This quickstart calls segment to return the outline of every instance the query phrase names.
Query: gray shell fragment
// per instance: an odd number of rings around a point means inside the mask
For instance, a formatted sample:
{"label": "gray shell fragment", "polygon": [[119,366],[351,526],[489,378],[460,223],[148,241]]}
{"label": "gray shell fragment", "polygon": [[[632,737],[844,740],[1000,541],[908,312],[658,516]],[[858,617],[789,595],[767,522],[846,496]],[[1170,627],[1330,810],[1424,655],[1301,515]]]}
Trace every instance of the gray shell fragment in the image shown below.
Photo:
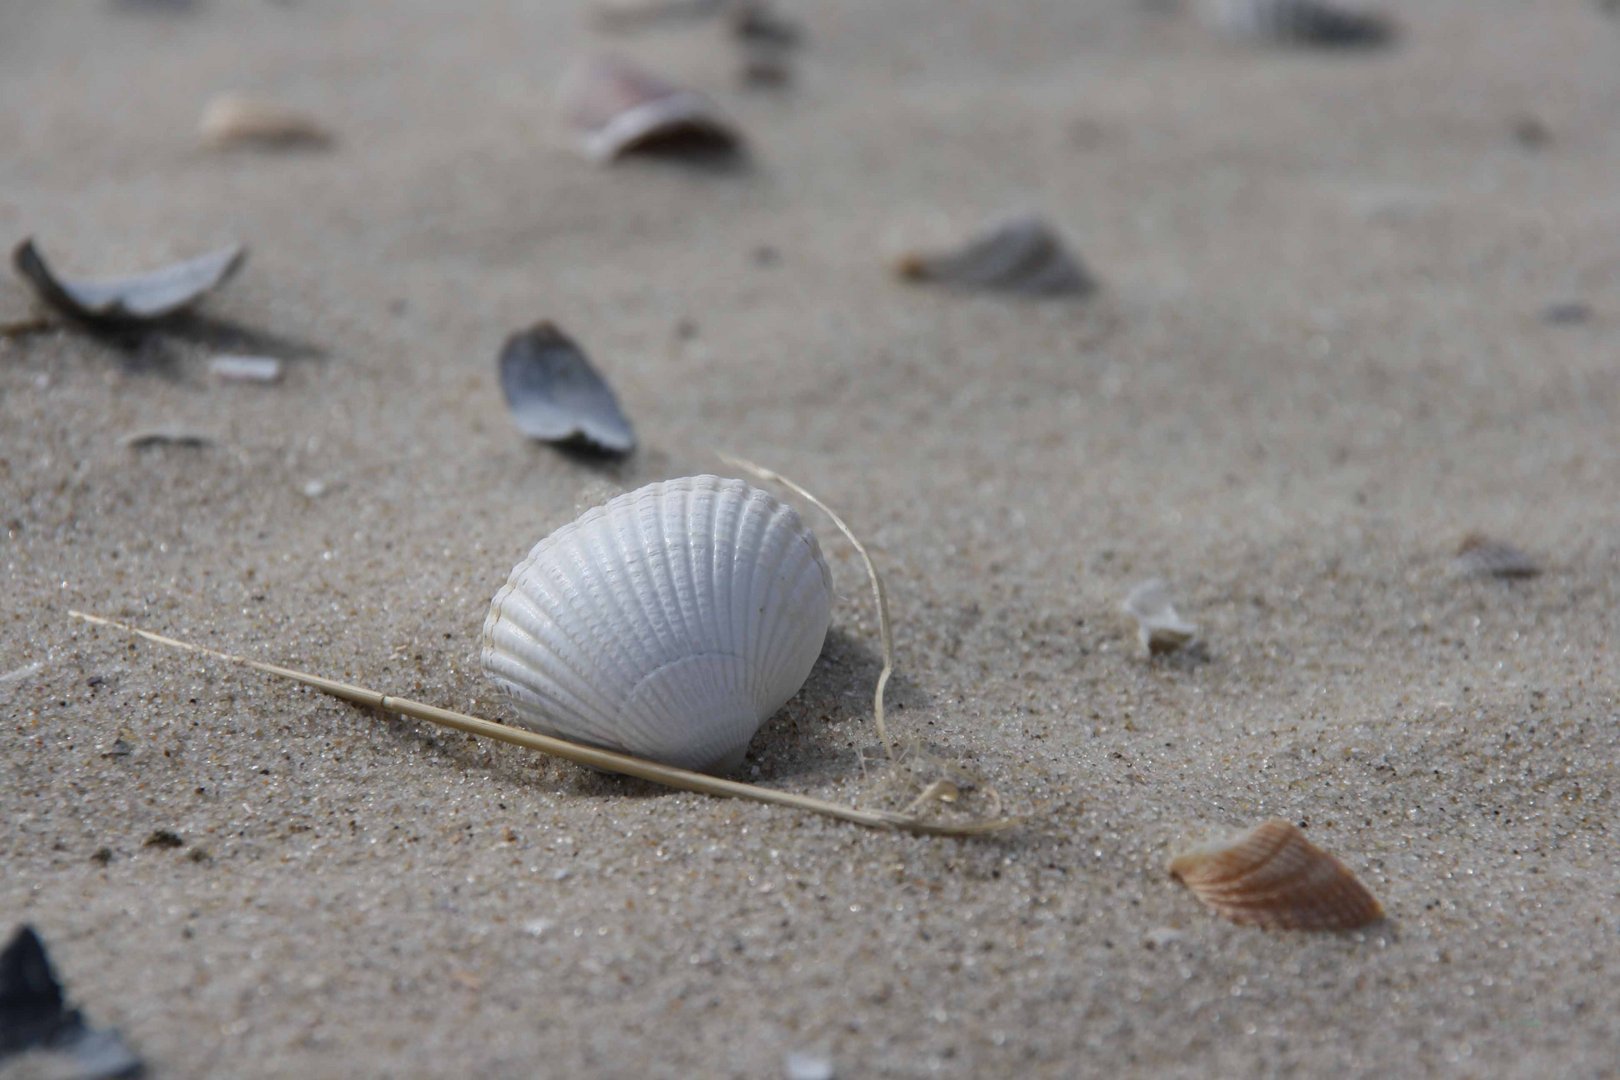
{"label": "gray shell fragment", "polygon": [[561,89],[562,108],[580,140],[580,148],[587,158],[598,164],[608,164],[627,153],[659,151],[671,154],[732,153],[741,147],[741,136],[707,96],[672,85],[662,78],[617,58],[599,57],[568,74]]}
{"label": "gray shell fragment", "polygon": [[1019,215],[1003,219],[956,252],[932,254],[911,253],[900,258],[896,268],[901,277],[909,280],[939,283],[962,288],[996,290],[1035,296],[1084,295],[1093,291],[1097,285],[1077,259],[1070,255],[1056,231],[1035,215]]}
{"label": "gray shell fragment", "polygon": [[1462,541],[1453,560],[1453,569],[1457,574],[1467,577],[1523,578],[1533,577],[1541,573],[1541,567],[1530,555],[1510,544],[1473,532]]}
{"label": "gray shell fragment", "polygon": [[635,449],[634,433],[609,386],[595,370],[581,349],[548,320],[510,336],[503,347],[499,359],[499,375],[503,392],[515,423],[525,435],[540,441],[556,443],[583,442],[600,450],[623,454]]}
{"label": "gray shell fragment", "polygon": [[13,251],[13,265],[46,304],[71,317],[99,324],[127,324],[156,321],[180,312],[229,279],[245,261],[247,251],[239,245],[133,276],[95,280],[70,280],[57,276],[30,240],[26,239]]}
{"label": "gray shell fragment", "polygon": [[1200,10],[1205,22],[1213,29],[1230,37],[1266,43],[1323,47],[1375,47],[1389,44],[1396,37],[1396,24],[1388,17],[1378,13],[1337,7],[1325,0],[1203,0]]}

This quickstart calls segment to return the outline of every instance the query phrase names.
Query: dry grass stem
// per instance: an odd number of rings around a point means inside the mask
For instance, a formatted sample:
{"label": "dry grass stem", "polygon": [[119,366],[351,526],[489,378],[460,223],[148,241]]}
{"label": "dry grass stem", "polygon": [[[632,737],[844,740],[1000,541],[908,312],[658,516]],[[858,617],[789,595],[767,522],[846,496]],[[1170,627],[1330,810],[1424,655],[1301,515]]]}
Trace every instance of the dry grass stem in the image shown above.
{"label": "dry grass stem", "polygon": [[873,828],[890,828],[926,835],[971,836],[1002,832],[1020,823],[1015,818],[944,824],[893,811],[860,809],[802,795],[719,778],[563,740],[289,668],[257,661],[145,630],[105,617],[70,609],[69,616],[94,624],[123,631],[160,645],[207,656],[291,680],[339,698],[385,713],[400,714],[472,735],[483,736],[609,772],[636,777],[671,788],[720,797],[734,797],[801,810]]}

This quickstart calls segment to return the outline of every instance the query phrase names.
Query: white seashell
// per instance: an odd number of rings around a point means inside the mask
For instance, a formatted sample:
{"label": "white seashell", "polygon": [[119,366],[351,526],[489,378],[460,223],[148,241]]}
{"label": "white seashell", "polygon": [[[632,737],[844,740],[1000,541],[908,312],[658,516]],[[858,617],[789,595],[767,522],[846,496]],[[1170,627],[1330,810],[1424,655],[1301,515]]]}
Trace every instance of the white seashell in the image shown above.
{"label": "white seashell", "polygon": [[487,675],[513,700],[523,725],[544,733],[700,771],[735,769],[757,729],[800,689],[819,655],[831,619],[832,581],[815,538],[791,507],[739,480],[700,476],[655,483],[615,498],[539,541],[494,599],[482,633],[482,663]]}
{"label": "white seashell", "polygon": [[1152,656],[1178,651],[1197,636],[1197,627],[1183,619],[1172,604],[1165,583],[1159,579],[1150,579],[1139,584],[1130,591],[1122,605],[1123,611],[1137,622],[1139,639],[1145,652]]}

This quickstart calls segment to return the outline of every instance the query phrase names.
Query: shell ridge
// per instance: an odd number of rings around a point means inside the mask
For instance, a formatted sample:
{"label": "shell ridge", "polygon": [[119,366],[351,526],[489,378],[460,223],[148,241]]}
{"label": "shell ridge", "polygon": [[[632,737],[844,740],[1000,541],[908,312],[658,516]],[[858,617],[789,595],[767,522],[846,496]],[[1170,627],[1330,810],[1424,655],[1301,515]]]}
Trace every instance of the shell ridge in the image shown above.
{"label": "shell ridge", "polygon": [[[670,659],[679,659],[663,652],[655,636],[649,641],[649,628],[653,621],[647,604],[646,589],[639,586],[647,580],[647,567],[636,570],[634,554],[626,547],[627,533],[634,531],[639,539],[639,518],[649,507],[643,503],[633,505],[619,520],[604,522],[607,540],[597,546],[603,550],[606,561],[604,566],[605,592],[612,594],[619,617],[612,622],[620,628],[631,627],[630,638],[621,638],[621,647],[636,650],[627,656],[627,672],[617,704],[616,722],[634,732],[657,741],[659,733],[668,728],[679,707],[672,688],[657,682],[648,697],[636,698],[635,690],[647,683],[644,674],[649,668],[662,668]],[[650,507],[655,514],[661,512],[661,500]],[[645,558],[646,551],[637,543],[638,552]]]}
{"label": "shell ridge", "polygon": [[[605,530],[607,537],[601,546],[607,549],[606,575],[615,587],[610,590],[626,605],[620,609],[631,612],[629,635],[621,638],[627,647],[633,645],[639,654],[631,665],[632,680],[647,667],[647,661],[658,664],[680,650],[678,645],[666,647],[667,639],[660,631],[662,611],[655,613],[652,606],[657,597],[662,567],[642,537],[642,517],[650,509],[644,504],[639,504]],[[656,504],[650,508],[656,514],[659,508]],[[613,580],[614,569],[618,579]]]}
{"label": "shell ridge", "polygon": [[[813,670],[825,643],[826,630],[795,617],[784,621],[790,624],[791,631],[783,647],[785,653],[775,662],[783,667],[802,650],[807,651],[813,647],[814,651],[808,670]],[[814,603],[816,587],[824,582],[824,569],[818,553],[811,552],[812,557],[801,565],[799,577],[788,595],[789,610],[795,613]],[[814,634],[820,628],[821,640],[815,640]]]}
{"label": "shell ridge", "polygon": [[[687,640],[699,651],[714,646],[714,611],[712,594],[701,586],[696,561],[699,549],[707,550],[694,519],[716,500],[714,489],[706,484],[702,493],[695,490],[687,490],[677,519],[682,526],[676,539],[681,555],[676,567],[682,576],[675,581]],[[706,545],[713,545],[712,536]]]}
{"label": "shell ridge", "polygon": [[771,569],[761,602],[762,642],[755,667],[756,677],[755,698],[763,708],[773,712],[784,703],[779,697],[786,659],[774,655],[782,628],[792,629],[797,621],[787,574],[798,537],[799,527],[798,515],[785,503],[778,503],[772,512],[769,526]]}
{"label": "shell ridge", "polygon": [[[705,614],[709,633],[707,640],[716,648],[737,659],[740,663],[724,665],[708,671],[710,695],[743,701],[738,684],[738,670],[747,671],[751,665],[736,637],[729,592],[730,574],[715,574],[715,565],[729,556],[735,566],[736,549],[717,558],[712,549],[718,546],[719,506],[739,500],[727,496],[739,496],[746,506],[749,487],[739,481],[729,481],[715,478],[712,488],[712,496],[707,502],[708,517],[705,526],[709,549],[704,551],[701,564],[697,561],[695,552],[690,568],[695,576],[706,571],[708,577],[702,593],[707,606]],[[717,584],[726,582],[728,595],[723,607],[716,593]],[[765,718],[758,715],[755,707],[754,727],[743,740],[745,746]]]}
{"label": "shell ridge", "polygon": [[748,504],[754,525],[749,535],[753,545],[747,562],[750,569],[745,597],[747,601],[744,646],[749,659],[746,692],[753,701],[763,707],[765,695],[763,681],[766,676],[761,664],[762,636],[769,613],[769,596],[777,572],[776,539],[771,530],[774,517],[773,508],[761,499],[750,497]]}
{"label": "shell ridge", "polygon": [[[733,500],[717,500],[714,523],[714,535],[718,538],[710,555],[711,571],[723,595],[716,598],[716,625],[722,627],[721,638],[726,650],[740,654],[739,639],[735,615],[735,568],[745,514],[746,502]],[[718,541],[723,527],[726,540],[723,544]]]}
{"label": "shell ridge", "polygon": [[[657,597],[669,639],[660,636],[659,660],[630,691],[626,701],[635,699],[653,673],[691,653],[693,635],[681,597],[681,584],[675,577],[668,554],[671,548],[667,526],[670,507],[680,489],[670,484],[662,498],[641,503],[634,518],[640,547],[654,571],[647,578]],[[656,717],[649,715],[646,719],[666,728],[673,725],[680,706],[673,687],[661,687],[649,705],[657,704]],[[654,552],[665,553],[662,559],[655,558]]]}
{"label": "shell ridge", "polygon": [[[568,652],[583,656],[578,639],[561,626],[525,590],[519,589],[506,602],[522,609],[522,613],[543,623],[573,648],[565,651],[554,641],[539,637],[523,625],[522,621],[509,614],[505,605],[492,638],[503,654],[525,662],[545,672],[554,689],[562,689],[581,704],[581,712],[600,721],[612,721],[613,702],[586,670],[566,657]],[[511,635],[533,641],[535,650],[531,656],[520,656],[514,651]],[[534,697],[545,697],[533,678],[517,680]],[[557,678],[557,668],[568,673],[576,686],[567,687],[568,680]],[[536,579],[532,577],[526,580],[532,584]]]}
{"label": "shell ridge", "polygon": [[[740,505],[736,537],[730,554],[731,571],[728,575],[734,586],[730,597],[731,609],[727,614],[734,629],[739,653],[743,653],[751,639],[752,622],[751,610],[752,580],[758,565],[758,559],[742,557],[752,545],[746,542],[753,533],[755,500],[750,496],[745,498]],[[738,582],[739,570],[747,576]]]}
{"label": "shell ridge", "polygon": [[[623,692],[615,694],[605,680],[611,678],[621,689],[634,681],[634,670],[625,656],[622,644],[614,639],[610,629],[614,623],[623,621],[624,613],[612,589],[605,588],[594,568],[586,560],[582,545],[572,543],[561,550],[562,557],[547,564],[555,583],[561,587],[560,597],[580,624],[580,633],[574,636],[577,643],[591,645],[586,655],[594,655],[602,669],[590,680],[602,697],[616,708],[623,704]],[[579,641],[582,636],[588,638],[588,642]]]}
{"label": "shell ridge", "polygon": [[774,546],[773,570],[764,601],[765,610],[770,616],[762,630],[764,641],[756,668],[757,678],[766,680],[765,685],[752,688],[754,697],[761,708],[774,710],[782,704],[775,701],[779,677],[787,662],[787,650],[795,641],[798,620],[793,617],[796,613],[796,579],[790,583],[787,576],[788,558],[798,537],[797,513],[781,503],[772,516],[771,527],[772,533],[781,537],[783,542]]}

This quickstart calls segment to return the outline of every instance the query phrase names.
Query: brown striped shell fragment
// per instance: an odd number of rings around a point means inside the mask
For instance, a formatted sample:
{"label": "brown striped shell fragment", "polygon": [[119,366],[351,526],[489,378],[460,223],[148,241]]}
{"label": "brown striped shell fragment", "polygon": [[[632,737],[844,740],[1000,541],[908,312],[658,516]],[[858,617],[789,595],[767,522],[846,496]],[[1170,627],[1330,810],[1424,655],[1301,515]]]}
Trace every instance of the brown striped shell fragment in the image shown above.
{"label": "brown striped shell fragment", "polygon": [[741,136],[710,99],[701,93],[677,87],[660,77],[617,57],[598,57],[570,73],[562,85],[561,100],[566,119],[579,138],[582,152],[594,163],[607,164],[630,152],[648,151],[703,154],[727,153],[740,148]]}
{"label": "brown striped shell fragment", "polygon": [[1232,38],[1270,44],[1334,48],[1366,48],[1386,45],[1396,37],[1397,29],[1393,20],[1380,13],[1341,7],[1325,0],[1202,0],[1200,11],[1206,24],[1216,31]]}
{"label": "brown striped shell fragment", "polygon": [[1288,821],[1274,818],[1238,835],[1196,846],[1175,856],[1168,867],[1206,905],[1232,922],[1265,928],[1329,931],[1357,929],[1384,917],[1382,906],[1339,859],[1311,844],[1297,827]]}
{"label": "brown striped shell fragment", "polygon": [[723,772],[737,768],[754,733],[801,688],[819,655],[830,623],[833,581],[814,536],[791,507],[740,480],[700,475],[651,484],[596,507],[539,542],[496,594],[482,631],[482,667],[517,708],[521,724],[542,733],[698,771]]}
{"label": "brown striped shell fragment", "polygon": [[1058,233],[1040,217],[1032,214],[1017,214],[994,223],[958,250],[938,253],[908,253],[896,261],[896,271],[904,280],[930,282],[965,289],[991,290],[1031,296],[1083,296],[1095,290],[1095,282],[1077,259],[1070,254]]}

